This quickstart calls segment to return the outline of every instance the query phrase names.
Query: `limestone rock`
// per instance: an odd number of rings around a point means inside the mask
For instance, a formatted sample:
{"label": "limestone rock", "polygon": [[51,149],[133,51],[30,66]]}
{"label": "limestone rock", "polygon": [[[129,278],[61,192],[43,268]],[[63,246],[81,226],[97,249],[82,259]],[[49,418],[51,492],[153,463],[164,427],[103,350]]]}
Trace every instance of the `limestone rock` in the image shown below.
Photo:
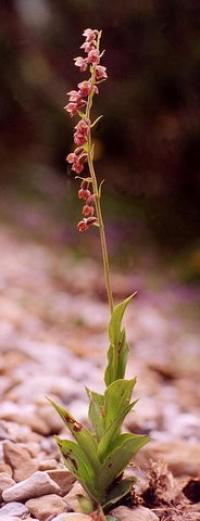
{"label": "limestone rock", "polygon": [[4,420],[12,421],[16,421],[20,425],[26,425],[30,427],[34,431],[40,434],[46,435],[51,431],[44,420],[38,416],[36,408],[33,404],[16,404],[9,400],[5,400],[1,408],[0,414],[0,418]]}
{"label": "limestone rock", "polygon": [[60,488],[60,492],[61,496],[65,496],[72,488],[75,479],[71,472],[70,472],[65,469],[56,469],[54,470],[50,470],[47,472],[51,479],[52,479],[57,483]]}
{"label": "limestone rock", "polygon": [[[18,517],[12,515],[10,516],[9,514],[9,518],[7,515],[3,516],[5,515],[1,516],[0,515],[0,520],[3,521],[21,521],[21,519],[22,518]],[[30,517],[29,520],[28,519],[27,517],[26,519],[27,520],[25,521],[30,521]],[[32,521],[36,521],[35,519],[33,520],[32,518]]]}
{"label": "limestone rock", "polygon": [[36,462],[32,459],[29,453],[26,449],[22,447],[18,444],[15,444],[9,441],[6,441],[3,446],[4,456],[5,462],[10,465],[13,470],[13,476],[16,482],[23,481],[36,471],[38,467]]}
{"label": "limestone rock", "polygon": [[112,511],[113,516],[117,516],[115,517],[121,521],[159,521],[159,519],[157,515],[151,510],[147,508],[140,506],[133,509],[132,509],[125,507],[121,506],[116,508]]}
{"label": "limestone rock", "polygon": [[88,515],[81,513],[63,513],[59,515],[52,519],[52,521],[92,521],[92,518]]}
{"label": "limestone rock", "polygon": [[195,442],[187,442],[186,444],[184,440],[178,440],[173,442],[172,441],[164,443],[153,441],[139,451],[135,459],[136,463],[141,467],[146,468],[147,463],[147,459],[158,461],[164,461],[167,465],[172,474],[177,477],[185,475],[198,476],[200,472],[200,447],[199,443]]}
{"label": "limestone rock", "polygon": [[5,473],[11,476],[12,478],[12,468],[8,465],[5,463],[0,463],[0,473]]}
{"label": "limestone rock", "polygon": [[69,510],[72,510],[76,512],[80,512],[80,506],[77,497],[78,494],[85,495],[85,492],[82,486],[76,481],[72,487],[70,491],[64,498],[65,501]]}
{"label": "limestone rock", "polygon": [[4,517],[6,518],[7,516],[7,521],[11,518],[15,516],[16,517],[21,517],[21,518],[27,515],[28,513],[28,508],[23,504],[22,503],[13,501],[6,505],[5,505],[1,508],[0,509],[0,520],[2,521],[3,516]]}
{"label": "limestone rock", "polygon": [[16,501],[21,501],[32,498],[38,497],[45,494],[45,495],[50,494],[56,493],[60,494],[60,489],[56,482],[51,479],[46,472],[37,471],[37,472],[33,474],[27,479],[10,487],[2,493],[2,497],[5,502]]}
{"label": "limestone rock", "polygon": [[47,471],[52,470],[56,470],[58,466],[58,462],[53,458],[51,459],[43,459],[40,461],[38,461],[38,466],[39,470],[45,470]]}
{"label": "limestone rock", "polygon": [[27,441],[27,437],[29,440],[32,434],[30,428],[26,425],[20,425],[15,422],[0,420],[0,439],[3,440],[10,440],[16,442],[22,442]]}
{"label": "limestone rock", "polygon": [[62,428],[63,423],[61,419],[57,414],[56,412],[51,410],[49,404],[43,404],[38,407],[38,411],[37,411],[39,416],[43,421],[48,428],[49,435],[50,434],[59,434]]}
{"label": "limestone rock", "polygon": [[44,495],[38,498],[30,499],[30,500],[26,502],[26,506],[29,510],[33,516],[37,517],[40,521],[45,521],[52,517],[65,511],[66,511],[66,504],[61,497],[60,497],[55,494],[51,494],[49,495]]}
{"label": "limestone rock", "polygon": [[11,477],[10,475],[4,472],[0,473],[0,496],[2,492],[2,491],[15,484],[15,482]]}

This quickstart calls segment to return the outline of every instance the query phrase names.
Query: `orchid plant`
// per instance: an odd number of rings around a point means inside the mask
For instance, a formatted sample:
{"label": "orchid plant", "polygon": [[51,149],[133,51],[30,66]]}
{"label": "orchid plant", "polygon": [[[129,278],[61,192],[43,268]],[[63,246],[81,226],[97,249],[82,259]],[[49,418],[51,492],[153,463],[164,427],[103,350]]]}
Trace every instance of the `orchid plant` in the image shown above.
{"label": "orchid plant", "polygon": [[[110,311],[110,318],[108,331],[109,337],[108,359],[104,377],[105,385],[105,391],[102,395],[86,388],[89,400],[89,410],[88,414],[91,425],[91,431],[78,421],[62,406],[50,400],[52,404],[63,420],[73,437],[74,441],[56,438],[66,466],[81,484],[87,495],[78,497],[83,511],[88,513],[95,512],[92,518],[100,520],[113,519],[109,516],[105,517],[110,508],[130,492],[134,479],[124,478],[123,471],[136,453],[149,439],[144,435],[137,435],[121,432],[123,422],[126,416],[132,409],[136,402],[131,400],[133,390],[136,382],[135,378],[129,380],[125,379],[128,351],[128,347],[125,330],[122,326],[123,317],[127,306],[134,295],[130,296],[120,304],[114,306],[110,273],[108,250],[101,207],[101,192],[102,182],[98,183],[94,165],[94,144],[92,138],[92,132],[95,126],[102,116],[92,120],[92,110],[94,98],[99,92],[99,85],[107,79],[106,67],[100,64],[104,51],[100,51],[101,31],[86,29],[83,34],[85,39],[81,47],[85,55],[75,58],[75,65],[83,72],[89,71],[89,78],[77,84],[79,89],[68,92],[69,100],[65,108],[71,117],[77,116],[79,120],[75,127],[74,136],[75,149],[67,156],[67,160],[72,166],[72,170],[82,182],[77,195],[83,201],[82,218],[77,226],[78,232],[85,232],[94,225],[99,229],[106,289]],[[87,174],[83,174],[87,166]]]}

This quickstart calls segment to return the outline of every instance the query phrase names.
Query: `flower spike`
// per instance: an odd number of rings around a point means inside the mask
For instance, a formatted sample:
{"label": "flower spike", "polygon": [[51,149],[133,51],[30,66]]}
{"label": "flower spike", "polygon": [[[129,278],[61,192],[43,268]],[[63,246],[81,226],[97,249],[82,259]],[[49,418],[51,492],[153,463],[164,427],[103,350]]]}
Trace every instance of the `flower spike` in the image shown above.
{"label": "flower spike", "polygon": [[[66,161],[71,165],[72,171],[78,174],[84,173],[84,169],[87,163],[90,171],[90,160],[93,154],[93,146],[91,140],[91,130],[95,125],[99,118],[92,122],[90,116],[91,109],[94,95],[99,94],[99,90],[97,84],[106,79],[107,79],[107,72],[105,66],[100,65],[100,61],[103,54],[100,50],[100,44],[101,32],[96,29],[87,28],[83,33],[85,40],[81,46],[86,56],[79,56],[74,59],[76,67],[79,67],[81,72],[85,72],[89,67],[90,73],[90,77],[78,83],[77,88],[68,92],[69,101],[65,108],[71,117],[77,116],[80,118],[74,129],[74,138],[75,150],[67,155]],[[96,198],[95,196],[97,189],[92,181],[93,194],[88,189],[88,184],[85,189],[82,185],[78,193],[78,198],[85,202],[82,211],[83,216],[86,218],[78,223],[77,227],[78,231],[84,231],[88,230],[91,224],[98,224],[99,216],[95,216],[95,209],[98,213]],[[93,219],[88,225],[87,218]]]}

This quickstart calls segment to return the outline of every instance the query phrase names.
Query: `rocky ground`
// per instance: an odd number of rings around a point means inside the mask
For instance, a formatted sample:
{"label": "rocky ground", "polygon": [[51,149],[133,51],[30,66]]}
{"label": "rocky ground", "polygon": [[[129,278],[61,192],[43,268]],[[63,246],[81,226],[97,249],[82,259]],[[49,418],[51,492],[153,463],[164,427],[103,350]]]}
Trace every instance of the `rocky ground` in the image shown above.
{"label": "rocky ground", "polygon": [[[104,366],[107,343],[106,325],[107,321],[107,307],[103,297],[103,282],[100,265],[88,259],[77,261],[61,247],[56,248],[19,235],[7,223],[0,226],[1,265],[0,274],[0,304],[1,308],[0,353],[0,520],[19,521],[23,519],[43,521],[89,521],[90,517],[79,513],[76,498],[77,485],[63,465],[53,437],[54,433],[66,436],[62,423],[47,401],[46,395],[64,403],[79,420],[87,421],[87,400],[84,385],[99,391],[102,387],[102,370]],[[120,521],[200,521],[200,419],[198,414],[200,399],[198,360],[199,352],[199,336],[198,310],[200,297],[197,291],[167,285],[158,291],[156,286],[140,293],[130,307],[126,321],[131,350],[128,373],[138,377],[136,395],[141,397],[134,413],[128,416],[125,427],[132,432],[150,434],[151,441],[139,454],[129,472],[135,472],[139,479],[128,505],[116,508],[115,515]],[[119,300],[132,292],[136,281],[132,273],[123,274],[116,271],[113,275],[115,298]]]}

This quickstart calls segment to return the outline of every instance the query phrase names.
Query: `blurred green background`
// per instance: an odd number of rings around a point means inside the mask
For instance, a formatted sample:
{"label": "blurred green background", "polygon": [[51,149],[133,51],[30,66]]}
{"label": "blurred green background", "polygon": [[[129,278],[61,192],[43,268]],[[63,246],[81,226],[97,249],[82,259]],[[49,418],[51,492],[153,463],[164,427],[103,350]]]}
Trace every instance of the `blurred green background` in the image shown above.
{"label": "blurred green background", "polygon": [[[132,257],[144,260],[146,252],[156,251],[163,263],[168,262],[178,267],[180,277],[189,282],[200,281],[199,201],[200,196],[200,0],[73,0],[0,0],[0,103],[1,219],[11,220],[29,233],[41,235],[74,247],[78,241],[75,226],[80,214],[80,206],[76,198],[77,186],[64,160],[72,145],[72,122],[62,108],[66,103],[66,91],[74,87],[80,79],[79,71],[73,66],[73,57],[78,55],[82,39],[81,34],[86,27],[103,29],[103,46],[107,49],[102,63],[108,67],[109,79],[102,86],[95,108],[96,114],[103,113],[104,117],[96,133],[98,179],[106,178],[104,205],[112,257],[128,263]],[[90,238],[80,237],[79,248],[86,249],[92,244],[96,252],[96,239],[93,231]]]}

